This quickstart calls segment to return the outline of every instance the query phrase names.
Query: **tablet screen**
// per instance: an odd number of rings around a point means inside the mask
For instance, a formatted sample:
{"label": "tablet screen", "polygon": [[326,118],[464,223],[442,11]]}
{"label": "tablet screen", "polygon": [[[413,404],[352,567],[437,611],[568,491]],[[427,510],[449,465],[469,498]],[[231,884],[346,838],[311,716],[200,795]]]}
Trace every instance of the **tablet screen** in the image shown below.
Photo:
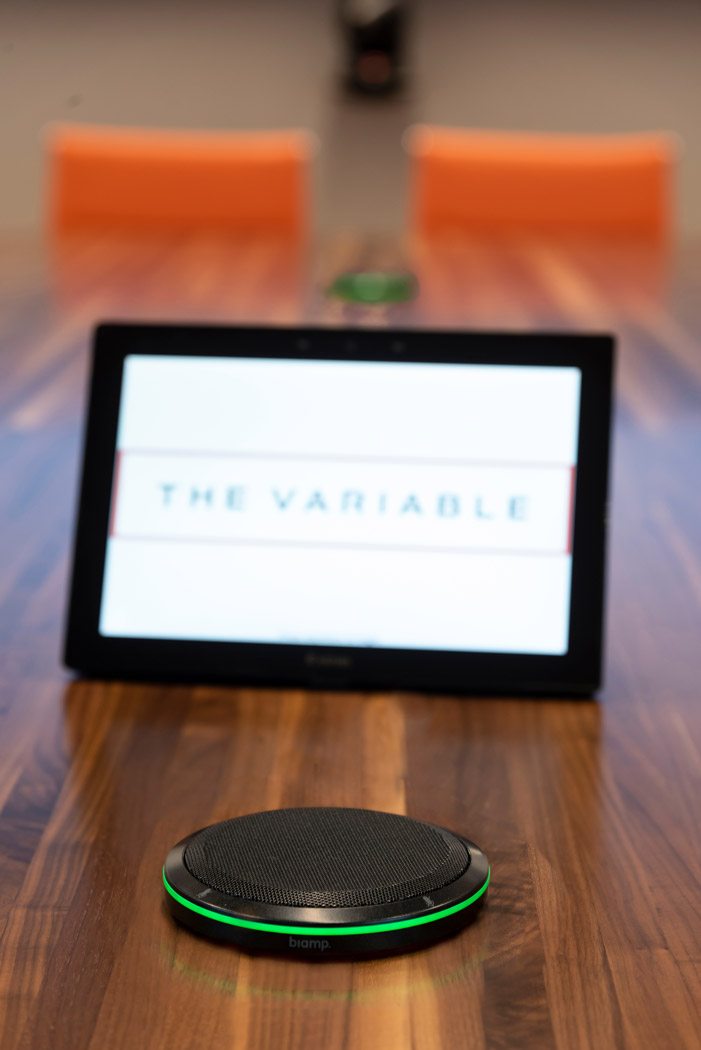
{"label": "tablet screen", "polygon": [[577,367],[208,357],[129,354],[124,363],[99,631],[105,637],[242,642],[551,655],[566,654],[569,642],[573,523],[582,373]]}

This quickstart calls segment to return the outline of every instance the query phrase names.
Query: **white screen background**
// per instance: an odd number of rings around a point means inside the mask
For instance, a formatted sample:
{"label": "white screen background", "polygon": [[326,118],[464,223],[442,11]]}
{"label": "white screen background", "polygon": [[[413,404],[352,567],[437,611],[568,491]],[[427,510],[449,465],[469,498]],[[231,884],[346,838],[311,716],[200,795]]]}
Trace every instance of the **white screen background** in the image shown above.
{"label": "white screen background", "polygon": [[568,645],[571,572],[571,538],[581,373],[573,368],[170,357],[138,355],[125,358],[115,475],[99,630],[105,636],[267,642],[563,655]]}

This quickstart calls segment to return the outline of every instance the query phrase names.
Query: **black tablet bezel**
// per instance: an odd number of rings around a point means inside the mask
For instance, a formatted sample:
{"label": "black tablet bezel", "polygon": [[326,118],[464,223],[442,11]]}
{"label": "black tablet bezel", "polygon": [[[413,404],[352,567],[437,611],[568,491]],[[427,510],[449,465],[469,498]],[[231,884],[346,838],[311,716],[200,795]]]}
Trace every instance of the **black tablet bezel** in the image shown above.
{"label": "black tablet bezel", "polygon": [[[601,683],[608,474],[614,345],[611,335],[543,333],[457,332],[425,330],[251,327],[112,323],[100,325],[95,332],[83,465],[64,656],[67,667],[92,675],[177,681],[253,682],[337,688],[390,688],[470,692],[591,694]],[[328,360],[524,365],[580,368],[582,377],[574,523],[569,649],[563,656],[149,639],[104,637],[98,628],[108,530],[123,364],[128,354]]]}

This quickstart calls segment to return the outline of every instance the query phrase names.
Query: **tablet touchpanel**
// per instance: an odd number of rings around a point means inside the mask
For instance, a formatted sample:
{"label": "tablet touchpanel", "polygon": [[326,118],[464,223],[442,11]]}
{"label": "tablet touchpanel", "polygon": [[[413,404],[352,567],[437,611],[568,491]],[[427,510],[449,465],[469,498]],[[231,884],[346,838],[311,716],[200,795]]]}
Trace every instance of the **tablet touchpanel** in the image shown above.
{"label": "tablet touchpanel", "polygon": [[99,327],[96,338],[66,646],[66,664],[92,673],[186,679],[534,692],[591,692],[600,681],[608,458],[613,350],[611,337],[595,335],[265,328],[112,324]]}

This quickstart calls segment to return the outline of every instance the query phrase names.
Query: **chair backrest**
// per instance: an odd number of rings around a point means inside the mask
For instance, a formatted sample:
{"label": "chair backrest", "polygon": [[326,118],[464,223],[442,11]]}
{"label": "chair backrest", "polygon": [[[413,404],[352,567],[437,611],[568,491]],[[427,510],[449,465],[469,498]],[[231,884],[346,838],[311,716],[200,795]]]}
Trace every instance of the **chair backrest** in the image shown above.
{"label": "chair backrest", "polygon": [[269,132],[219,132],[173,131],[59,124],[51,129],[47,140],[48,162],[49,223],[56,233],[93,228],[159,232],[202,229],[261,231],[297,236],[306,228],[309,215],[309,177],[314,143],[310,133],[296,130]]}
{"label": "chair backrest", "polygon": [[485,233],[593,234],[665,238],[671,231],[673,220],[672,182],[678,149],[676,137],[663,133],[581,136],[512,133],[420,126],[410,129],[405,141],[411,160],[410,199],[410,223],[416,232],[429,235],[453,229],[468,229]]}

